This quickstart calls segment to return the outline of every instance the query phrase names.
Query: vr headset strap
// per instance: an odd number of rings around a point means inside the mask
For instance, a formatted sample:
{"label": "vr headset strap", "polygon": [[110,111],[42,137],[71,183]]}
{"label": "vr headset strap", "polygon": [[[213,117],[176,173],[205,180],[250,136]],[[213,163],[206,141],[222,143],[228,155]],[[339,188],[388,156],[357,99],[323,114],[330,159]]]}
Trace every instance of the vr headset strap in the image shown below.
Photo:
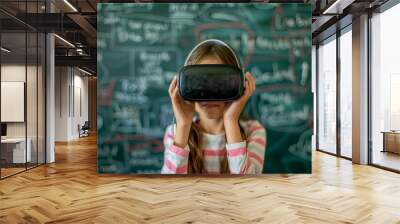
{"label": "vr headset strap", "polygon": [[195,50],[203,44],[210,42],[217,42],[225,46],[231,51],[235,58],[236,63],[238,64],[240,69],[242,69],[242,66],[239,59],[238,58],[234,50],[226,43],[220,40],[216,39],[207,39],[197,44],[191,51],[188,55],[185,61],[184,65],[186,66],[189,60],[189,59],[192,55]]}

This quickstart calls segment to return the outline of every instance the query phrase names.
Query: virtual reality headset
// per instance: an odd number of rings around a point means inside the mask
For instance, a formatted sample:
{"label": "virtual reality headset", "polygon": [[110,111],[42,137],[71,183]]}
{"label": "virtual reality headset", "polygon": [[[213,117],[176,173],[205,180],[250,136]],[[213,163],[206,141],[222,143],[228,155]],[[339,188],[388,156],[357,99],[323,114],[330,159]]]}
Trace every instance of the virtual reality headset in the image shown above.
{"label": "virtual reality headset", "polygon": [[[179,93],[184,100],[191,101],[230,101],[235,100],[242,96],[244,91],[244,75],[239,61],[234,51],[225,43],[219,40],[213,39],[209,39],[198,44],[189,54],[185,62],[185,66],[181,68],[178,74],[178,85]],[[187,65],[189,59],[194,51],[203,44],[210,42],[212,40],[229,48],[235,57],[236,63],[241,67],[223,64],[205,64]]]}
{"label": "virtual reality headset", "polygon": [[244,93],[243,74],[241,70],[235,66],[220,64],[199,64],[197,65],[189,65],[185,66],[180,70],[178,80],[179,93],[182,97],[184,99],[188,101],[229,101],[237,99]]}

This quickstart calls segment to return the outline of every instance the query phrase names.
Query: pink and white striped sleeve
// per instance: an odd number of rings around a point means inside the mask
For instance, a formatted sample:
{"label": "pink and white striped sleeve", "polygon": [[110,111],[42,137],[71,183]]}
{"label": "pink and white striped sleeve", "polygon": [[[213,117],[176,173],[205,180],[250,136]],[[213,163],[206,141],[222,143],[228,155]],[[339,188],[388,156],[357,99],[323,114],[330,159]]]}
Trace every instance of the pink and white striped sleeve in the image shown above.
{"label": "pink and white striped sleeve", "polygon": [[264,127],[257,121],[247,121],[244,128],[248,134],[247,137],[247,141],[237,142],[239,143],[226,144],[227,154],[229,166],[231,174],[262,174],[264,162],[264,157],[266,145],[266,131]]}
{"label": "pink and white striped sleeve", "polygon": [[162,168],[161,171],[162,174],[187,174],[188,163],[188,159],[190,150],[188,144],[186,147],[182,148],[177,146],[173,144],[174,139],[173,132],[173,126],[171,125],[167,127],[164,137],[163,141],[165,149],[164,152],[164,163]]}

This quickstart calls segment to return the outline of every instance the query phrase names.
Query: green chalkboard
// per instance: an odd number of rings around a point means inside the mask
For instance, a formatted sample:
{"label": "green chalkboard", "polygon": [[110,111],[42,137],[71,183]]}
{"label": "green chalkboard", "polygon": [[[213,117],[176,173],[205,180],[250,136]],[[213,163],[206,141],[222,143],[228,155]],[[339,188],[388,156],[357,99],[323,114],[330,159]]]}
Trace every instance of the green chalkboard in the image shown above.
{"label": "green chalkboard", "polygon": [[172,123],[173,114],[167,89],[171,79],[183,64],[186,56],[195,44],[205,39],[214,38],[223,40],[230,44],[240,56],[245,68],[255,76],[257,84],[257,90],[247,104],[244,113],[258,120],[267,128],[267,144],[264,173],[311,173],[311,142],[313,115],[313,103],[311,89],[311,6],[307,4],[227,3],[134,4],[128,3],[116,4],[98,4],[98,31],[97,36],[98,58],[98,171],[104,173],[159,173],[163,162],[163,146],[162,139],[166,127]]}

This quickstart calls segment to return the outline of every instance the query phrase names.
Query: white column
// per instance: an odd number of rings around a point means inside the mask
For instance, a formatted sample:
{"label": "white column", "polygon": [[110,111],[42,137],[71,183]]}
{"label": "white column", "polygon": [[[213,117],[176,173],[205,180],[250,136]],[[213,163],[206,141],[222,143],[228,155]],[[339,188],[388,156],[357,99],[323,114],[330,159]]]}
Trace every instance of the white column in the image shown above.
{"label": "white column", "polygon": [[[46,35],[46,97],[46,163],[51,163],[55,162],[55,147],[54,143],[55,127],[55,47],[54,34],[50,33]],[[47,9],[47,12],[53,12],[54,8],[53,4],[48,0],[46,5]]]}
{"label": "white column", "polygon": [[352,93],[353,97],[352,102],[352,159],[354,163],[363,164],[368,164],[368,60],[368,15],[363,15],[353,20],[352,27],[352,71],[353,75],[352,84]]}
{"label": "white column", "polygon": [[46,55],[47,59],[46,86],[47,84],[46,101],[47,105],[46,110],[46,141],[47,145],[46,152],[46,163],[51,163],[55,161],[54,135],[55,131],[55,69],[54,71],[55,65],[55,59],[54,50],[55,46],[54,41],[54,34],[47,34],[46,39],[47,50]]}

